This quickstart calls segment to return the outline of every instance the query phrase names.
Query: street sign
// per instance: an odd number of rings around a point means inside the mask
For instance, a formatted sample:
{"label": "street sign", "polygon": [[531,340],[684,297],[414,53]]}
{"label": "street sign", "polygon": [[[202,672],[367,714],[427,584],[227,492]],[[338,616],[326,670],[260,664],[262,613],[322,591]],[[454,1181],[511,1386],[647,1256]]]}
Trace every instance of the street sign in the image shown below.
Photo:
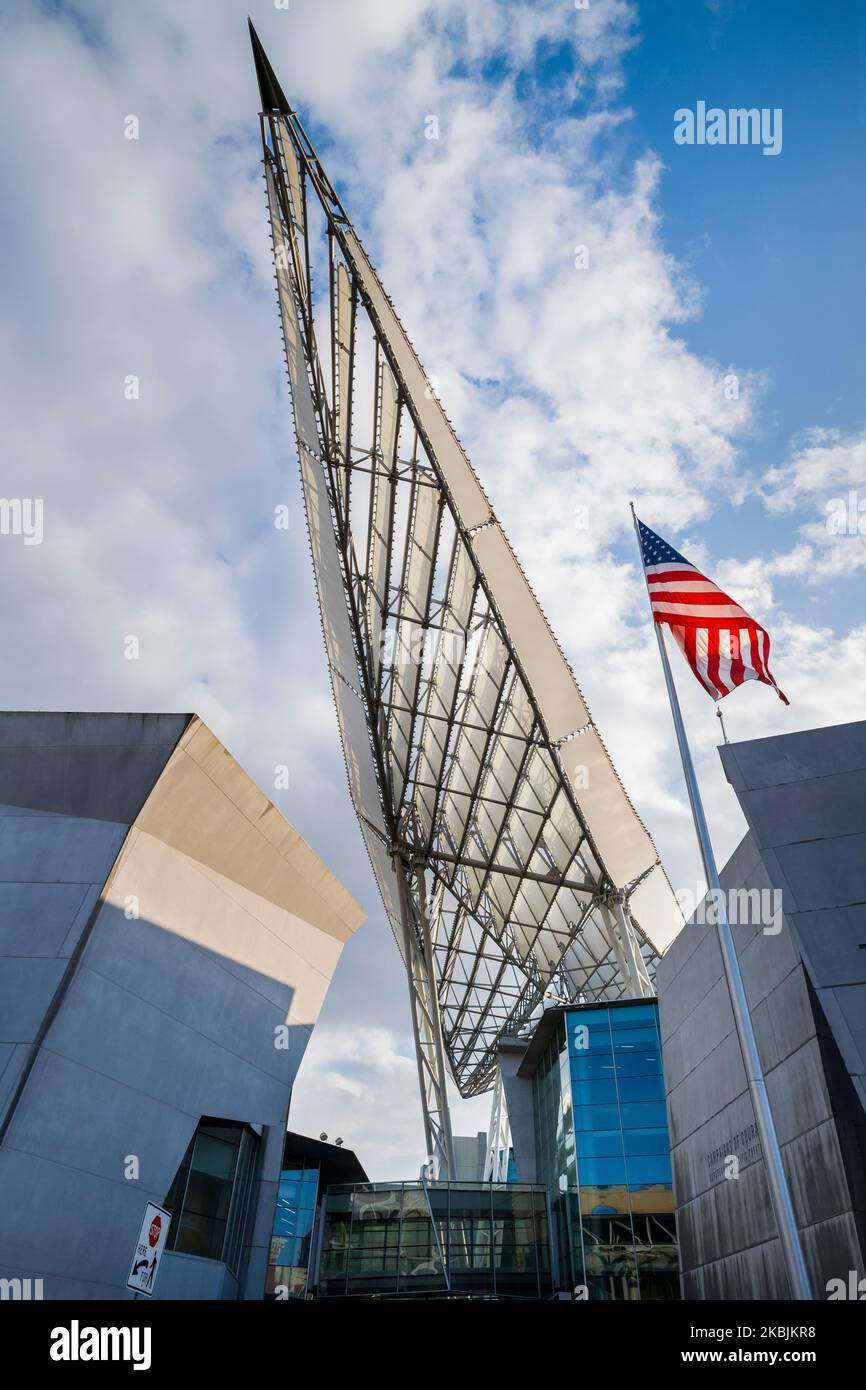
{"label": "street sign", "polygon": [[171,1218],[170,1213],[152,1203],[148,1202],[132,1261],[127,1283],[128,1287],[149,1297],[153,1295],[158,1268],[161,1261],[167,1238]]}

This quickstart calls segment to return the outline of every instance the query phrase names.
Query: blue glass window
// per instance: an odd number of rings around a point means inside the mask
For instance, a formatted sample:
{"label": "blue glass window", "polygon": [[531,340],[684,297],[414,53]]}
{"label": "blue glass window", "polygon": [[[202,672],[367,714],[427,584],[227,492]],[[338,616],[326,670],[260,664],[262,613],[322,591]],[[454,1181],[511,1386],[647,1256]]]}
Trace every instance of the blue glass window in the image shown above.
{"label": "blue glass window", "polygon": [[612,1029],[616,1031],[622,1028],[633,1027],[648,1023],[655,1029],[657,1022],[657,1009],[654,1004],[648,1005],[636,1005],[625,1008],[610,1008],[609,1015]]}
{"label": "blue glass window", "polygon": [[606,1019],[600,1024],[588,1023],[585,1018],[581,1017],[578,1022],[569,1028],[569,1049],[572,1056],[584,1056],[588,1052],[609,1051],[611,1047],[611,1035]]}
{"label": "blue glass window", "polygon": [[579,1161],[578,1179],[581,1187],[608,1186],[623,1186],[626,1182],[626,1168],[624,1159],[608,1158],[588,1158]]}
{"label": "blue glass window", "polygon": [[572,1029],[578,1024],[584,1023],[590,1026],[602,1024],[606,1029],[608,1026],[608,1010],[605,1008],[600,1008],[594,1009],[584,1008],[570,1017],[570,1026]]}
{"label": "blue glass window", "polygon": [[657,1155],[632,1156],[627,1159],[628,1180],[630,1185],[641,1184],[671,1184],[672,1178],[670,1159],[668,1155],[656,1154]]}
{"label": "blue glass window", "polygon": [[617,1103],[617,1088],[615,1080],[583,1080],[572,1077],[572,1093],[574,1105],[581,1105],[605,1103]]}
{"label": "blue glass window", "polygon": [[662,1154],[669,1155],[669,1143],[668,1132],[666,1127],[639,1129],[626,1129],[623,1135],[626,1155]]}
{"label": "blue glass window", "polygon": [[574,1128],[576,1132],[587,1131],[609,1130],[619,1128],[620,1122],[618,1106],[614,1103],[609,1105],[579,1106],[574,1107]]}
{"label": "blue glass window", "polygon": [[[577,1008],[564,1014],[535,1075],[536,1147],[540,1172],[548,1182],[562,1242],[561,1257],[577,1282],[586,1284],[590,1298],[676,1297],[676,1250],[657,1257],[658,1235],[646,1236],[647,1225],[661,1212],[671,1221],[672,1197],[670,1153],[656,1003],[648,1003]],[[641,1234],[632,1229],[631,1208],[636,1203],[640,1211]],[[643,1250],[639,1261],[634,1257],[638,1242]],[[568,1066],[561,1050],[566,1042]],[[564,1177],[569,1186],[564,1192],[560,1185]]]}
{"label": "blue glass window", "polygon": [[304,1166],[291,1162],[280,1174],[271,1248],[267,1286],[270,1290],[277,1285],[290,1285],[293,1293],[303,1297],[306,1281],[306,1269],[310,1256],[311,1235],[314,1223],[318,1190],[319,1172],[318,1165]]}
{"label": "blue glass window", "polygon": [[618,1127],[616,1130],[578,1132],[575,1137],[576,1152],[579,1158],[590,1157],[623,1157],[623,1136]]}
{"label": "blue glass window", "polygon": [[658,1052],[644,1047],[632,1050],[623,1050],[616,1053],[616,1076],[653,1075],[661,1075],[661,1060]]}
{"label": "blue glass window", "polygon": [[274,1241],[271,1258],[272,1262],[284,1266],[297,1266],[305,1262],[303,1253],[305,1243],[299,1238],[289,1237],[278,1244]]}
{"label": "blue glass window", "polygon": [[645,1026],[640,1028],[631,1028],[616,1030],[613,1034],[613,1047],[615,1051],[638,1049],[644,1049],[658,1053],[658,1036],[654,1027]]}
{"label": "blue glass window", "polygon": [[586,1052],[573,1056],[571,1063],[571,1074],[573,1079],[611,1079],[615,1074],[613,1054],[608,1050],[606,1053],[599,1053],[593,1054]]}
{"label": "blue glass window", "polygon": [[622,1102],[631,1101],[663,1101],[665,1097],[663,1077],[660,1072],[655,1074],[635,1076],[622,1076],[618,1077],[619,1097]]}
{"label": "blue glass window", "polygon": [[630,1103],[626,1102],[621,1107],[623,1128],[659,1128],[666,1125],[666,1109],[663,1102]]}
{"label": "blue glass window", "polygon": [[307,1236],[311,1233],[313,1225],[315,1212],[315,1207],[309,1207],[299,1208],[296,1221],[295,1234],[298,1236]]}
{"label": "blue glass window", "polygon": [[279,1184],[278,1197],[278,1208],[282,1207],[294,1209],[300,1204],[302,1186],[299,1179],[287,1178],[282,1177]]}

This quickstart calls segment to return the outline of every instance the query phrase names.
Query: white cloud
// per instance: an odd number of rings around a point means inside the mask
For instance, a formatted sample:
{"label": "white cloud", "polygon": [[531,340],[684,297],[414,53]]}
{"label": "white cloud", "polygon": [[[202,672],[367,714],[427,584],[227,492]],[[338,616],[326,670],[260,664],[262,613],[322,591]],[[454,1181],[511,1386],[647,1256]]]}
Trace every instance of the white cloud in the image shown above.
{"label": "white cloud", "polygon": [[795,449],[792,457],[781,466],[767,470],[758,489],[770,513],[791,512],[805,503],[826,502],[841,489],[852,487],[866,488],[866,430],[845,436],[839,430],[816,427],[808,432]]}
{"label": "white cloud", "polygon": [[791,455],[782,465],[767,470],[756,487],[770,515],[787,515],[808,510],[814,518],[798,526],[800,541],[791,551],[773,556],[766,568],[767,580],[775,575],[800,579],[811,585],[848,578],[866,566],[866,430],[846,435],[835,429],[813,428],[794,444]]}
{"label": "white cloud", "polygon": [[[352,1029],[320,1023],[313,1036],[300,1070],[290,1117],[290,1126],[298,1132],[342,1138],[346,1147],[354,1149],[371,1179],[380,1180],[416,1177],[425,1159],[423,1133],[418,1122],[417,1066],[408,1041],[383,1028],[363,1025]],[[454,1095],[456,1130],[470,1134],[486,1128],[489,1114],[489,1097],[462,1103]]]}

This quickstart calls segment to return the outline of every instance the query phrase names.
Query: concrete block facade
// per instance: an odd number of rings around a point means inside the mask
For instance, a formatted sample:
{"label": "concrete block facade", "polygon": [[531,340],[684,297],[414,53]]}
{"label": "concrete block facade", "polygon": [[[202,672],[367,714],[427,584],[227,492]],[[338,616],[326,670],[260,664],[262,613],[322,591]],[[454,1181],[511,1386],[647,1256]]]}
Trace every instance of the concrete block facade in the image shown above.
{"label": "concrete block facade", "polygon": [[[733,927],[739,959],[815,1296],[823,1298],[829,1279],[866,1274],[866,1114],[864,1110],[864,1023],[866,1012],[866,858],[866,722],[726,746],[720,750],[727,775],[741,803],[750,830],[720,875],[724,890],[743,888],[781,892],[781,930],[766,932],[760,921]],[[685,1298],[784,1298],[790,1296],[713,923],[690,922],[668,950],[657,973],[683,1289]],[[724,1177],[725,1160],[733,1154],[739,1162],[739,1178]]]}
{"label": "concrete block facade", "polygon": [[[246,1248],[236,1278],[218,1262],[167,1254],[157,1282],[157,1297],[261,1297],[291,1088],[343,945],[363,921],[363,912],[197,716],[158,715],[0,714],[0,1136],[0,1278],[43,1278],[46,1298],[125,1298],[128,1267],[147,1200],[162,1204],[201,1116],[248,1123],[261,1135]],[[124,1176],[131,1156],[139,1162],[138,1180]]]}

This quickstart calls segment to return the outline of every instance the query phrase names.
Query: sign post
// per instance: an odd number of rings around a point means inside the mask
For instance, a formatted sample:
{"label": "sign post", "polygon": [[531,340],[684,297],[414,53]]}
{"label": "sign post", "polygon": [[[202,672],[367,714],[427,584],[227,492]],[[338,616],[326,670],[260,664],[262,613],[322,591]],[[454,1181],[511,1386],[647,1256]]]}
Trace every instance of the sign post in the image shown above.
{"label": "sign post", "polygon": [[153,1295],[158,1268],[161,1261],[167,1238],[171,1217],[168,1211],[152,1203],[148,1202],[133,1256],[126,1286],[149,1297]]}

